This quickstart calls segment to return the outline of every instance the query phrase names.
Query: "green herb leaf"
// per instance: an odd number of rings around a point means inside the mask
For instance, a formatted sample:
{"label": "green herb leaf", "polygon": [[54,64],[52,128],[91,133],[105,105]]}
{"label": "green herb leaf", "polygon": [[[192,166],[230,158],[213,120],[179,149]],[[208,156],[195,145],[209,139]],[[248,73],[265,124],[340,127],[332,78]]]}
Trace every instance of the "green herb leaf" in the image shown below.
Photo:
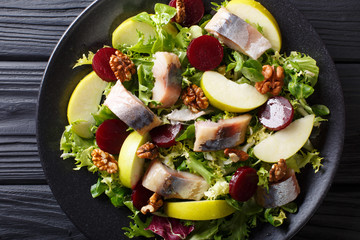
{"label": "green herb leaf", "polygon": [[330,114],[330,110],[324,105],[314,105],[310,107],[312,108],[312,110],[315,114],[317,116],[325,116]]}
{"label": "green herb leaf", "polygon": [[215,220],[213,221],[196,221],[195,223],[194,230],[189,237],[189,240],[196,240],[213,239],[214,235],[218,232],[220,224],[224,221],[222,220]]}
{"label": "green herb leaf", "polygon": [[186,129],[180,136],[176,138],[176,141],[180,141],[188,139],[194,139],[195,137],[195,128],[194,124],[190,125],[186,128]]}
{"label": "green herb leaf", "polygon": [[95,120],[96,127],[97,126],[98,126],[106,120],[110,119],[114,119],[118,117],[105,105],[101,105],[99,109],[96,113],[92,114]]}
{"label": "green herb leaf", "polygon": [[288,84],[288,88],[291,94],[295,96],[296,98],[300,99],[305,98],[305,99],[309,97],[309,96],[313,94],[314,90],[311,86],[303,83],[295,82],[291,82]]}
{"label": "green herb leaf", "polygon": [[284,210],[290,213],[296,213],[298,209],[297,204],[295,202],[291,202],[287,204],[286,204],[280,207]]}
{"label": "green herb leaf", "polygon": [[93,58],[95,54],[91,51],[89,51],[87,55],[85,54],[83,54],[83,56],[77,60],[76,64],[73,67],[73,69],[80,66],[87,65],[91,65],[92,63]]}
{"label": "green herb leaf", "polygon": [[199,174],[210,184],[215,177],[215,175],[211,172],[204,159],[202,153],[189,152],[189,157],[186,162],[189,169]]}
{"label": "green herb leaf", "polygon": [[271,224],[276,227],[277,227],[283,224],[284,219],[286,219],[286,215],[284,211],[282,209],[278,208],[269,208],[271,209],[266,209],[264,215],[265,219]]}
{"label": "green herb leaf", "polygon": [[107,185],[101,182],[102,178],[98,178],[98,179],[97,183],[91,186],[90,191],[93,198],[95,198],[99,196],[104,193],[107,188]]}
{"label": "green herb leaf", "polygon": [[241,71],[244,76],[248,79],[253,82],[259,82],[264,80],[264,77],[262,73],[262,67],[261,63],[255,60],[251,59],[248,60],[244,62],[244,63]]}
{"label": "green herb leaf", "polygon": [[130,226],[122,228],[122,229],[126,231],[125,234],[127,237],[132,238],[142,236],[148,238],[156,237],[155,236],[153,232],[149,230],[144,230],[150,225],[152,217],[147,217],[145,222],[142,221],[139,216],[140,211],[137,210],[133,205],[132,201],[125,201],[124,204],[125,205],[133,212],[133,215],[128,217],[134,221],[130,222]]}
{"label": "green herb leaf", "polygon": [[63,151],[62,158],[65,159],[73,157],[75,161],[76,168],[73,170],[78,170],[83,167],[87,167],[88,170],[92,172],[96,172],[97,168],[92,162],[91,153],[95,146],[95,138],[87,139],[82,138],[75,133],[72,128],[72,125],[68,125],[63,133],[60,143],[60,150]]}

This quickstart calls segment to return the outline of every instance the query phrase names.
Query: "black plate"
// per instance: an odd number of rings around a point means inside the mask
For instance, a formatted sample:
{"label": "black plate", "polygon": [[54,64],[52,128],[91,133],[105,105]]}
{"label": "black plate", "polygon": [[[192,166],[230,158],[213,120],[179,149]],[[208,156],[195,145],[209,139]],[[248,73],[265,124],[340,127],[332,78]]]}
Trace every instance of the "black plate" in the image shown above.
{"label": "black plate", "polygon": [[[77,227],[87,236],[92,239],[126,239],[121,228],[129,225],[129,211],[125,208],[115,209],[106,197],[93,199],[90,194],[90,186],[96,182],[97,177],[85,170],[73,171],[74,163],[70,160],[60,160],[59,142],[64,128],[68,123],[66,115],[67,103],[72,92],[77,84],[91,69],[87,68],[78,68],[72,71],[72,66],[81,55],[89,50],[95,51],[105,44],[111,45],[111,33],[125,19],[145,10],[152,12],[155,1],[149,0],[102,0],[93,3],[79,16],[65,33],[61,39],[52,55],[44,75],[38,102],[37,117],[37,129],[38,147],[43,168],[49,184],[55,197],[63,210]],[[311,102],[325,104],[331,109],[331,116],[321,136],[320,149],[325,160],[320,172],[314,174],[312,168],[306,168],[299,178],[302,193],[297,200],[300,211],[296,214],[289,214],[286,224],[276,229],[268,224],[261,226],[252,233],[252,239],[288,239],[295,235],[307,222],[321,203],[330,186],[340,158],[343,145],[344,133],[344,105],[341,87],[334,64],[317,33],[301,14],[287,0],[261,0],[260,2],[272,13],[277,20],[281,29],[283,38],[283,51],[296,50],[308,54],[317,60],[320,70],[319,82]],[[208,11],[210,11],[210,1],[205,1]]]}

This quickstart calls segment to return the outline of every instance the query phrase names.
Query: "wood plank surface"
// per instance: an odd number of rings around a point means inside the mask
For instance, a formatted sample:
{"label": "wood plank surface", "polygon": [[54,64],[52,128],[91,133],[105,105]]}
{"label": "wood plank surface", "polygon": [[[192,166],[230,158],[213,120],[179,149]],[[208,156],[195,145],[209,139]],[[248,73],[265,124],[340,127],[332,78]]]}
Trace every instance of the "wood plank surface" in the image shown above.
{"label": "wood plank surface", "polygon": [[[13,186],[2,185],[0,188],[0,218],[2,222],[0,225],[0,239],[74,239],[78,240],[87,239],[74,226],[67,218],[60,208],[48,187],[44,185]],[[336,239],[357,240],[360,233],[358,226],[360,226],[360,204],[358,200],[360,197],[360,192],[354,192],[352,188],[333,187],[328,195],[314,216],[309,222],[294,238],[294,240],[317,239]],[[118,239],[125,239],[122,235]]]}
{"label": "wood plank surface", "polygon": [[[1,92],[0,104],[0,183],[20,183],[26,181],[29,183],[45,183],[45,178],[43,174],[37,151],[35,132],[35,118],[37,95],[45,64],[41,62],[0,62],[0,94]],[[336,64],[343,88],[345,99],[345,104],[347,116],[346,121],[347,126],[345,144],[341,164],[334,182],[343,184],[356,183],[360,184],[360,175],[358,171],[360,164],[358,153],[360,148],[360,135],[357,118],[358,115],[352,114],[360,109],[360,82],[357,77],[360,76],[360,64]],[[21,91],[21,95],[13,93]]]}
{"label": "wood plank surface", "polygon": [[[54,47],[61,36],[68,26],[84,8],[92,2],[91,0],[79,0],[75,1],[69,0],[2,0],[0,7],[0,60],[47,60]],[[354,0],[344,0],[340,1],[336,0],[289,0],[302,12],[314,27],[324,41],[334,59],[340,61],[359,61],[360,49],[360,1]]]}
{"label": "wood plank surface", "polygon": [[[69,25],[83,9],[90,4],[93,0],[0,0],[0,239],[86,239],[64,214],[57,203],[47,185],[41,166],[37,150],[35,132],[35,117],[38,92],[46,62],[58,40]],[[345,144],[342,159],[333,184],[323,203],[310,221],[294,238],[298,240],[313,239],[360,239],[360,160],[360,130],[358,122],[360,106],[360,0],[289,0],[300,10],[315,28],[323,40],[336,63],[344,93],[346,113],[346,129]]]}

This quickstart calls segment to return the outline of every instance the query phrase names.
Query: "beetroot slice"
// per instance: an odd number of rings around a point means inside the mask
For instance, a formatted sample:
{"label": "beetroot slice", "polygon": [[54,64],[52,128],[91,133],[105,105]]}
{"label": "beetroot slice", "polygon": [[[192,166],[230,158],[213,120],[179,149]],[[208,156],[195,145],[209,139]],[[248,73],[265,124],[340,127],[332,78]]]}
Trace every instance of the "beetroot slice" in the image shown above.
{"label": "beetroot slice", "polygon": [[276,96],[268,99],[268,100],[261,108],[258,114],[259,120],[265,127],[271,130],[276,131],[286,128],[292,121],[294,113],[294,110],[289,100],[284,97],[280,96]]}
{"label": "beetroot slice", "polygon": [[96,74],[103,80],[109,82],[115,81],[117,80],[114,73],[111,68],[110,65],[109,60],[110,62],[110,57],[115,54],[116,49],[112,48],[102,48],[95,54],[92,63],[92,67]]}
{"label": "beetroot slice", "polygon": [[250,167],[246,166],[237,169],[237,170],[232,177],[229,184],[229,192],[232,198],[238,201],[244,202],[250,199],[255,193],[257,189],[258,180],[258,176],[256,170]]}
{"label": "beetroot slice", "polygon": [[163,125],[155,128],[150,131],[150,135],[153,142],[159,147],[167,148],[172,146],[176,144],[175,140],[182,128],[182,125],[179,123],[174,125],[168,124]]}
{"label": "beetroot slice", "polygon": [[143,186],[140,180],[136,185],[133,190],[131,196],[131,198],[133,202],[134,207],[136,207],[139,211],[143,206],[147,205],[147,203],[149,199],[153,194],[154,192],[151,191],[144,187]]}
{"label": "beetroot slice", "polygon": [[197,69],[202,71],[206,71],[211,70],[219,66],[223,58],[223,48],[219,41],[215,37],[204,35],[194,39],[191,41],[187,50],[187,56],[191,65]]}
{"label": "beetroot slice", "polygon": [[[204,10],[204,5],[202,0],[184,0],[185,10],[185,19],[183,23],[181,23],[181,25],[187,27],[197,24],[202,18],[204,14],[205,8]],[[176,0],[172,0],[169,2],[169,6],[177,8],[176,7]]]}
{"label": "beetroot slice", "polygon": [[115,155],[119,154],[122,145],[126,138],[129,134],[128,130],[127,132],[128,127],[125,123],[118,119],[111,119],[103,122],[98,128],[96,132],[96,142],[100,149],[111,154],[115,154]]}

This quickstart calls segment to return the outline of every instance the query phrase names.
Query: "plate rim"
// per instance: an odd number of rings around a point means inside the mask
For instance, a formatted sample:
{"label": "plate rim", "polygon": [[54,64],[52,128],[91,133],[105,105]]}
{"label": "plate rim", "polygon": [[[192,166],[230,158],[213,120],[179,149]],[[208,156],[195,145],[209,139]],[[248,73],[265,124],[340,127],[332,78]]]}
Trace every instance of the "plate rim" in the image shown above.
{"label": "plate rim", "polygon": [[[43,157],[44,151],[40,146],[41,139],[40,132],[40,128],[39,113],[42,106],[41,100],[44,98],[44,94],[43,87],[52,66],[53,66],[60,49],[66,40],[72,34],[69,34],[81,21],[91,10],[103,2],[100,0],[95,0],[82,11],[72,22],[67,28],[59,39],[52,52],[44,71],[39,89],[36,107],[36,138],[40,161],[48,184],[57,202],[62,210],[75,226],[87,237],[91,238],[82,227],[80,227],[76,221],[74,221],[71,215],[67,210],[63,208],[58,199],[55,195],[53,189],[53,183],[49,178],[49,173],[47,172]],[[330,183],[326,185],[326,187],[322,188],[324,194],[319,199],[313,206],[313,210],[306,217],[301,219],[300,227],[290,233],[287,239],[289,239],[296,235],[308,222],[314,215],[323,202],[333,183],[334,178],[338,170],[342,155],[345,137],[345,108],[340,109],[341,115],[336,117],[340,119],[341,124],[336,127],[340,128],[340,136],[339,134],[340,141],[338,155],[334,158],[336,159],[335,166],[327,171],[331,171],[329,177]],[[293,11],[297,12],[302,18],[311,28],[321,42],[326,55],[331,61],[328,62],[330,69],[335,72],[334,78],[337,84],[340,88],[339,95],[341,106],[345,106],[343,92],[335,64],[330,55],[323,41],[318,33],[307,18],[290,2],[281,0],[283,2]],[[260,0],[261,3],[266,2],[266,0]]]}

